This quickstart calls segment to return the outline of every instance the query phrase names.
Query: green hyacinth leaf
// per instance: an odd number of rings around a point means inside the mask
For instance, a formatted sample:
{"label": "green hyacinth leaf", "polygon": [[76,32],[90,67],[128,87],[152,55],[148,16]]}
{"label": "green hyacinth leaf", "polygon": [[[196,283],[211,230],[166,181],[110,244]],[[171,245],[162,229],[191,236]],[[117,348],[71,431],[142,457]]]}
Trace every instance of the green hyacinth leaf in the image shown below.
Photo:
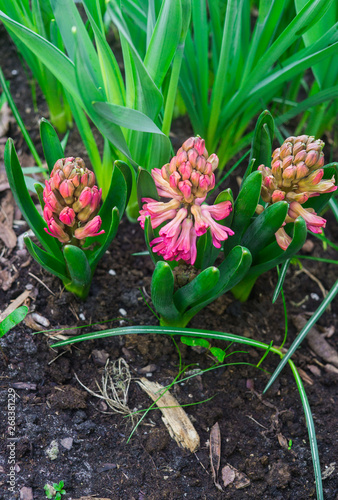
{"label": "green hyacinth leaf", "polygon": [[257,169],[259,165],[269,166],[271,162],[272,146],[274,135],[274,121],[269,111],[266,110],[262,112],[258,118],[254,132],[254,136],[252,142],[251,154],[249,160],[249,164],[254,158],[255,160],[254,168]]}
{"label": "green hyacinth leaf", "polygon": [[13,311],[6,317],[0,322],[0,338],[4,336],[7,332],[18,324],[24,319],[28,312],[28,307],[24,305],[19,307]]}
{"label": "green hyacinth leaf", "polygon": [[51,173],[55,163],[59,159],[64,158],[64,151],[60,142],[57,134],[55,130],[51,124],[43,117],[40,122],[40,135],[45,158],[48,166],[49,173]]}
{"label": "green hyacinth leaf", "polygon": [[177,291],[174,295],[174,302],[177,308],[181,314],[185,312],[187,308],[192,306],[196,301],[202,300],[204,296],[210,292],[216,285],[220,277],[220,273],[217,267],[209,267],[203,271],[197,276],[189,283],[185,285]]}
{"label": "green hyacinth leaf", "polygon": [[[127,202],[127,197],[128,189],[124,174],[123,174],[118,165],[115,161],[109,189],[109,190],[105,199],[98,213],[102,220],[102,229],[108,230],[110,226],[111,214],[112,207],[116,207],[118,209],[120,218],[121,219],[124,213]],[[97,237],[97,241],[101,241],[105,239],[103,234],[102,237]]]}
{"label": "green hyacinth leaf", "polygon": [[[97,249],[94,245],[94,250],[84,250],[85,253],[89,262],[90,267],[93,273],[94,270],[99,261],[104,254],[115,237],[117,233],[119,225],[120,219],[119,212],[116,206],[112,211],[111,224],[109,228],[105,234],[104,232],[105,239],[101,246]],[[92,238],[90,237],[86,239],[85,248],[87,244],[90,245],[92,244]]]}
{"label": "green hyacinth leaf", "polygon": [[151,220],[150,216],[145,217],[144,232],[145,240],[149,254],[155,266],[156,266],[157,262],[162,261],[164,261],[163,257],[160,255],[152,251],[152,248],[150,244],[151,242],[155,237],[151,224]]}
{"label": "green hyacinth leaf", "polygon": [[64,284],[67,290],[73,293],[81,299],[85,299],[88,294],[92,278],[92,272],[86,255],[82,249],[73,245],[66,245],[63,251],[68,271],[70,277]]}
{"label": "green hyacinth leaf", "polygon": [[267,246],[270,242],[274,240],[276,231],[281,227],[287,214],[288,207],[288,203],[284,201],[280,201],[271,205],[262,212],[252,223],[249,227],[241,240],[241,244],[249,249],[254,259],[258,252]]}
{"label": "green hyacinth leaf", "polygon": [[141,167],[139,167],[137,182],[137,195],[139,207],[141,209],[143,204],[142,199],[145,198],[151,198],[159,202],[160,197],[159,197],[155,183],[151,175],[148,171]]}
{"label": "green hyacinth leaf", "polygon": [[25,181],[12,139],[8,139],[4,153],[4,161],[9,184],[17,204],[26,221],[42,245],[52,254],[57,258],[62,259],[62,253],[60,248],[60,244],[57,239],[47,234],[45,230],[47,224],[37,210],[26,186]]}
{"label": "green hyacinth leaf", "polygon": [[262,180],[262,172],[256,171],[249,175],[245,181],[243,182],[239,193],[235,201],[233,209],[233,218],[231,228],[235,233],[234,235],[224,242],[224,250],[225,256],[229,254],[230,250],[240,243],[243,234],[249,226],[256,209],[260,196]]}
{"label": "green hyacinth leaf", "polygon": [[200,310],[241,281],[248,271],[250,267],[252,260],[249,250],[240,246],[236,246],[229,254],[219,267],[220,277],[216,285],[207,295],[184,314],[184,321],[182,325],[186,325]]}
{"label": "green hyacinth leaf", "polygon": [[174,291],[174,277],[170,265],[166,262],[158,262],[153,274],[151,286],[151,295],[152,301],[156,310],[161,316],[161,321],[162,325],[169,325],[180,324],[179,320],[181,315],[176,307],[173,299]]}
{"label": "green hyacinth leaf", "polygon": [[119,168],[123,175],[126,183],[127,188],[126,201],[126,205],[128,204],[132,188],[133,182],[133,177],[135,174],[134,170],[131,169],[128,164],[122,161],[118,160],[117,160],[113,163]]}
{"label": "green hyacinth leaf", "polygon": [[293,257],[302,247],[306,241],[307,233],[306,222],[302,217],[298,217],[294,223],[285,226],[286,231],[288,231],[290,226],[293,226],[292,241],[286,250],[282,250],[279,246],[276,241],[272,243],[263,250],[259,252],[254,260],[254,264],[249,271],[248,275],[258,276],[263,273],[284,262],[288,259]]}
{"label": "green hyacinth leaf", "polygon": [[69,279],[66,266],[64,262],[59,260],[49,253],[38,247],[28,236],[24,236],[24,241],[26,245],[27,249],[32,257],[45,269],[49,272],[57,276],[64,281],[65,280]]}
{"label": "green hyacinth leaf", "polygon": [[38,197],[42,210],[44,209],[45,203],[43,199],[43,193],[44,189],[42,185],[39,183],[34,183],[34,188]]}

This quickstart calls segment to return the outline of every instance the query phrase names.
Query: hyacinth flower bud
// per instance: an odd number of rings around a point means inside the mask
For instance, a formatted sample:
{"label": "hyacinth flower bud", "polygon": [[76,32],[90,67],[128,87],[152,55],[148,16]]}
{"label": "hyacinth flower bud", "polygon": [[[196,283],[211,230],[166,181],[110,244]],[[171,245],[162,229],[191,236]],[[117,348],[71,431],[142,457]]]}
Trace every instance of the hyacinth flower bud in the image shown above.
{"label": "hyacinth flower bud", "polygon": [[194,146],[197,151],[199,155],[203,155],[205,151],[205,140],[199,137],[195,140],[195,144]]}
{"label": "hyacinth flower bud", "polygon": [[90,204],[93,195],[92,191],[89,187],[85,187],[82,191],[78,199],[72,206],[75,212],[79,212],[88,205]]}
{"label": "hyacinth flower bud", "polygon": [[196,187],[199,185],[199,182],[201,174],[195,170],[191,173],[190,180],[193,186]]}
{"label": "hyacinth flower bud", "polygon": [[178,184],[181,178],[180,174],[176,171],[170,175],[169,180],[170,185],[173,189],[178,188]]}
{"label": "hyacinth flower bud", "polygon": [[94,173],[87,169],[81,158],[68,157],[68,158],[58,160],[55,164],[49,181],[47,181],[43,194],[45,205],[43,214],[48,226],[47,233],[55,237],[62,243],[70,243],[74,245],[83,244],[82,240],[86,238],[84,235],[94,236],[103,232],[97,233],[101,224],[101,217],[95,216],[99,209],[102,193],[95,185],[95,177]]}
{"label": "hyacinth flower bud", "polygon": [[72,227],[75,223],[75,221],[76,215],[73,209],[69,207],[65,207],[60,213],[59,216],[59,220],[64,224],[70,227]]}
{"label": "hyacinth flower bud", "polygon": [[196,165],[195,167],[198,171],[202,173],[206,173],[206,168],[207,164],[205,159],[203,156],[199,156],[196,161]]}
{"label": "hyacinth flower bud", "polygon": [[293,156],[290,155],[288,156],[283,159],[282,166],[283,170],[284,170],[292,165],[293,161]]}
{"label": "hyacinth flower bud", "polygon": [[175,172],[177,168],[176,157],[172,158],[172,159],[169,164],[169,169],[170,173],[171,173]]}
{"label": "hyacinth flower bud", "polygon": [[73,196],[74,190],[75,192],[75,187],[72,182],[71,180],[66,179],[60,184],[59,188],[59,192],[66,203],[71,203],[74,201]]}
{"label": "hyacinth flower bud", "polygon": [[191,165],[195,168],[196,168],[196,162],[198,157],[198,153],[197,150],[193,149],[192,149],[188,151],[188,159]]}
{"label": "hyacinth flower bud", "polygon": [[161,174],[163,178],[164,179],[168,181],[169,179],[170,173],[169,168],[169,164],[164,165],[161,169]]}
{"label": "hyacinth flower bud", "polygon": [[286,195],[285,192],[284,192],[280,190],[276,190],[271,194],[272,203],[276,203],[276,202],[284,200]]}
{"label": "hyacinth flower bud", "polygon": [[190,163],[188,162],[184,162],[179,166],[178,170],[181,175],[182,180],[184,181],[189,179],[191,175],[192,171],[192,168]]}
{"label": "hyacinth flower bud", "polygon": [[303,178],[307,176],[309,172],[309,169],[304,162],[300,162],[296,167],[296,179],[298,180]]}
{"label": "hyacinth flower bud", "polygon": [[194,147],[195,138],[193,137],[191,137],[185,141],[182,146],[182,149],[186,151],[187,151]]}
{"label": "hyacinth flower bud", "polygon": [[181,165],[182,163],[186,163],[188,159],[187,151],[183,150],[178,154],[177,153],[176,159],[176,163],[177,165]]}
{"label": "hyacinth flower bud", "polygon": [[286,194],[286,200],[289,202],[296,201],[301,204],[305,203],[309,198],[309,195],[306,193],[297,193],[290,191],[290,192]]}
{"label": "hyacinth flower bud", "polygon": [[190,181],[186,180],[188,181],[182,181],[178,183],[179,190],[181,191],[183,195],[186,202],[189,203],[191,202],[193,198],[193,194],[191,193],[191,189],[192,185]]}
{"label": "hyacinth flower bud", "polygon": [[60,170],[58,170],[53,176],[50,180],[51,189],[53,190],[55,189],[59,189],[60,185],[65,178],[65,177],[64,173]]}
{"label": "hyacinth flower bud", "polygon": [[[295,157],[295,161],[299,161],[299,160],[304,161],[305,155],[306,157],[305,144],[303,143],[304,142],[298,141],[294,144],[293,151],[293,156]],[[298,157],[300,154],[301,158],[298,160]]]}
{"label": "hyacinth flower bud", "polygon": [[43,216],[47,223],[50,219],[51,219],[53,215],[53,211],[51,207],[46,203],[43,210]]}
{"label": "hyacinth flower bud", "polygon": [[308,152],[305,159],[305,163],[307,166],[308,167],[312,167],[316,165],[319,159],[320,155],[319,151],[313,150],[312,151]]}
{"label": "hyacinth flower bud", "polygon": [[288,142],[285,141],[281,147],[280,150],[279,155],[282,160],[283,160],[289,156],[292,155],[292,144]]}
{"label": "hyacinth flower bud", "polygon": [[98,215],[91,220],[84,226],[75,230],[74,237],[80,240],[87,238],[88,237],[90,237],[97,236],[104,233],[104,230],[99,231],[100,228],[102,223],[101,219]]}
{"label": "hyacinth flower bud", "polygon": [[[45,197],[45,193],[44,195],[44,200],[47,205],[57,214],[62,210],[64,206],[61,202],[61,196],[59,201],[56,195],[53,191],[49,192],[45,188],[44,192],[44,194],[46,190],[48,193]],[[46,180],[46,186],[47,184],[48,180],[47,182]]]}
{"label": "hyacinth flower bud", "polygon": [[302,149],[295,155],[294,160],[294,164],[298,164],[300,162],[304,162],[305,159],[307,155],[306,151],[303,149]]}

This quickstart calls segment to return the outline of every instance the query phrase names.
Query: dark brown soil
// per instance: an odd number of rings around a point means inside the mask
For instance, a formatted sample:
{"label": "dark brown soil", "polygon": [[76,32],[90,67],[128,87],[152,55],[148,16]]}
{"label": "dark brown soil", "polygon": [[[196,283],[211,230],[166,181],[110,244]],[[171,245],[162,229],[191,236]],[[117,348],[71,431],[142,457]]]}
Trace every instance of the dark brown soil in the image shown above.
{"label": "dark brown soil", "polygon": [[[170,337],[149,335],[116,337],[76,344],[71,348],[50,349],[53,340],[21,323],[1,340],[0,366],[1,434],[0,457],[0,499],[10,500],[24,497],[24,487],[33,489],[34,499],[45,499],[43,488],[46,483],[65,481],[66,499],[92,496],[111,500],[222,499],[307,500],[316,496],[309,442],[302,405],[291,371],[287,367],[265,397],[260,397],[270,375],[247,364],[240,364],[219,368],[175,385],[171,390],[181,405],[212,399],[186,408],[200,437],[201,445],[195,455],[184,451],[170,438],[157,410],[150,412],[127,443],[132,427],[131,419],[111,412],[105,403],[89,394],[76,379],[97,393],[96,381],[100,382],[107,352],[111,361],[123,357],[129,365],[132,377],[128,401],[129,409],[146,409],[151,401],[135,382],[144,367],[150,378],[166,386],[178,375],[179,355]],[[7,290],[0,289],[1,311],[27,288],[32,291],[31,308],[49,321],[51,327],[65,327],[64,335],[75,335],[74,327],[119,318],[108,323],[83,329],[82,333],[122,325],[157,325],[157,320],[145,304],[140,289],[147,297],[153,268],[149,257],[132,256],[145,248],[142,230],[123,219],[116,239],[98,266],[88,300],[82,303],[63,290],[58,279],[46,273],[33,260],[27,265],[28,253],[17,246],[11,251],[2,247],[0,266],[10,274],[19,273]],[[284,313],[281,298],[273,306],[271,300],[276,282],[276,272],[269,272],[258,280],[248,301],[241,305],[228,293],[197,315],[189,326],[237,334],[280,345],[284,335]],[[315,421],[322,471],[327,476],[323,483],[325,500],[337,500],[337,375],[325,371],[323,360],[304,343],[293,358],[301,372]],[[288,347],[297,333],[290,318],[300,312],[308,318],[320,304],[322,293],[314,277],[329,291],[336,279],[334,265],[303,261],[313,278],[292,265],[285,281],[285,292],[289,321]],[[37,147],[39,143],[37,128],[38,115],[32,113],[32,103],[23,72],[12,47],[1,28],[0,37],[1,64],[23,118]],[[221,469],[228,464],[244,474],[251,482],[243,489],[236,489],[233,483],[219,492],[212,478],[209,454],[210,429],[218,421],[221,433]],[[12,493],[8,488],[11,452],[8,446],[8,388],[16,393],[15,424],[15,487]],[[180,343],[176,337],[184,365],[206,369],[214,365],[215,361],[207,352],[198,352]],[[227,358],[229,363],[249,363],[256,365],[262,355],[262,351],[233,344],[228,352],[240,351]],[[318,322],[318,328],[337,327],[337,300]],[[331,247],[324,251],[319,241],[309,237],[315,243],[310,255],[338,259]],[[68,155],[82,153],[76,130],[70,133]],[[334,218],[329,217],[326,235],[334,241],[338,240]],[[272,372],[279,360],[271,353],[263,363],[264,369]],[[17,149],[28,152],[13,124],[9,133],[16,141]],[[54,440],[59,445],[56,459],[45,454]],[[39,95],[39,116],[46,116],[46,110]],[[16,235],[22,234],[28,227],[15,226]],[[327,340],[337,348],[337,334]],[[225,342],[213,344],[226,348]]]}

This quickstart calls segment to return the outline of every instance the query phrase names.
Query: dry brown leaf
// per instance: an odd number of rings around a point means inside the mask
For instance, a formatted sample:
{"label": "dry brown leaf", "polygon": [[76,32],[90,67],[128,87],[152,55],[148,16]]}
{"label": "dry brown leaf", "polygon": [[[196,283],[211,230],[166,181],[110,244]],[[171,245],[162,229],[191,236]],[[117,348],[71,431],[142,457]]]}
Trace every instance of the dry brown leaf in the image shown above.
{"label": "dry brown leaf", "polygon": [[7,102],[6,103],[5,101],[0,110],[0,137],[4,137],[7,133],[8,132],[10,123],[15,122],[14,118],[13,118],[11,110]]}
{"label": "dry brown leaf", "polygon": [[278,433],[277,435],[278,441],[281,447],[285,449],[288,449],[288,442],[284,435],[282,433]]}
{"label": "dry brown leaf", "polygon": [[314,383],[312,379],[303,369],[298,367],[297,369],[299,374],[303,381],[307,383],[309,385],[313,385]]}
{"label": "dry brown leaf", "polygon": [[210,460],[213,478],[215,486],[221,491],[223,490],[218,481],[218,474],[220,465],[221,449],[221,438],[220,429],[217,421],[213,426],[210,432]]}
{"label": "dry brown leaf", "polygon": [[222,470],[222,479],[225,487],[229,486],[228,485],[233,483],[236,477],[236,474],[234,470],[229,466],[225,466]]}
{"label": "dry brown leaf", "polygon": [[224,482],[225,487],[233,483],[236,489],[242,489],[250,485],[250,479],[243,473],[237,470],[236,468],[229,464],[226,465],[228,466],[223,467],[222,472],[222,478]]}
{"label": "dry brown leaf", "polygon": [[0,238],[4,243],[7,248],[13,248],[16,246],[17,238],[15,233],[12,227],[13,223],[14,215],[15,204],[13,195],[9,190],[1,200],[0,215]]}
{"label": "dry brown leaf", "polygon": [[20,306],[25,303],[25,302],[31,294],[31,292],[32,291],[26,290],[18,296],[0,315],[0,322],[11,313]]}
{"label": "dry brown leaf", "polygon": [[13,275],[9,270],[5,269],[0,271],[0,285],[2,289],[2,290],[7,291],[10,289],[14,281],[18,278],[19,274],[17,271]]}

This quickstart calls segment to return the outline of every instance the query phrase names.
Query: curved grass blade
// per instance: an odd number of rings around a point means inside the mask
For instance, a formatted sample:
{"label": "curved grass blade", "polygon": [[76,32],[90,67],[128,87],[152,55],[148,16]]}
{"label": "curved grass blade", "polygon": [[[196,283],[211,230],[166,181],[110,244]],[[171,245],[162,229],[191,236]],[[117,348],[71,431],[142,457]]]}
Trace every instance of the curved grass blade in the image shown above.
{"label": "curved grass blade", "polygon": [[285,355],[272,375],[270,379],[263,392],[263,394],[268,390],[277,378],[291,357],[305,338],[309,331],[318,320],[325,311],[328,306],[334,299],[338,292],[338,280],[337,280],[326,297],[313,315],[300,332],[295,340],[290,347]]}
{"label": "curved grass blade", "polygon": [[278,297],[283,285],[287,270],[289,266],[291,258],[289,258],[284,262],[280,273],[278,271],[278,280],[274,293],[272,301],[274,304]]}

